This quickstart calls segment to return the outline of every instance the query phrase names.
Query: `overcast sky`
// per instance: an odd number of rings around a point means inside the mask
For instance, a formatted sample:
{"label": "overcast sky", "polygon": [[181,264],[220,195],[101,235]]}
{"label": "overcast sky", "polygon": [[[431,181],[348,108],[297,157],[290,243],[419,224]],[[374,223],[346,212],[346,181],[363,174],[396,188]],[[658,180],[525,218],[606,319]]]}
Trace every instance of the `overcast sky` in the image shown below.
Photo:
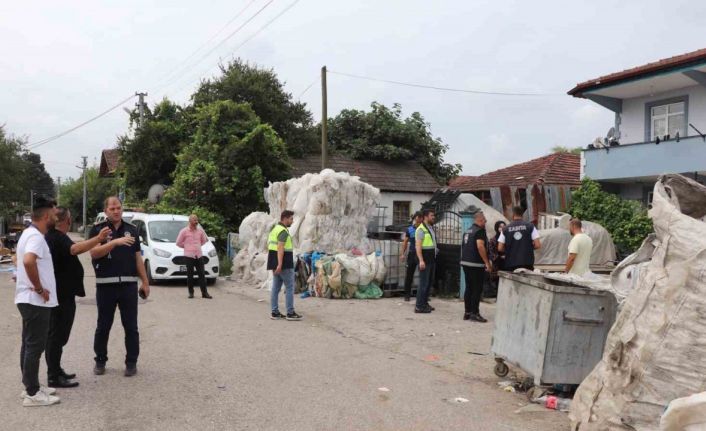
{"label": "overcast sky", "polygon": [[[444,92],[361,80],[329,74],[329,117],[346,108],[367,109],[372,101],[401,104],[406,115],[417,110],[431,123],[433,133],[450,146],[446,160],[462,164],[464,174],[475,175],[543,155],[554,145],[583,146],[604,135],[613,122],[612,113],[588,101],[565,95],[577,82],[704,47],[698,35],[703,35],[706,7],[695,1],[534,1],[302,0],[243,46],[243,42],[291,4],[294,0],[273,0],[263,11],[205,59],[204,55],[271,0],[218,0],[196,2],[192,0],[51,1],[25,0],[4,3],[0,20],[1,60],[0,121],[9,133],[27,137],[30,143],[64,131],[88,119],[138,91],[147,91],[150,106],[165,96],[184,103],[201,78],[215,74],[219,60],[239,56],[258,65],[273,68],[295,98],[318,77],[322,64],[334,71],[435,86],[485,91],[547,93],[544,97],[506,97]],[[87,155],[90,163],[98,163],[101,150],[115,146],[116,136],[128,130],[127,114],[119,109],[65,137],[37,148],[52,176],[77,177],[80,156]],[[177,67],[252,1],[248,9],[181,70]],[[301,97],[319,120],[320,113],[320,88],[317,83]],[[134,99],[124,105],[132,108]]]}

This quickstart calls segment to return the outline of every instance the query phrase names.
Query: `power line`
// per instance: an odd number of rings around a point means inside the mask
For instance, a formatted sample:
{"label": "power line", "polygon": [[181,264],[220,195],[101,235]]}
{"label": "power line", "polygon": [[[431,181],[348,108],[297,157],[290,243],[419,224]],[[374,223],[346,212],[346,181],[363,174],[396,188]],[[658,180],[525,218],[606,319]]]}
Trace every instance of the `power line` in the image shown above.
{"label": "power line", "polygon": [[[231,51],[231,55],[247,43],[264,30],[288,11],[301,0],[295,0],[288,6],[273,18],[257,30]],[[176,90],[177,93],[187,86],[193,83],[192,78],[183,85]],[[214,67],[215,66],[211,66],[206,72]],[[201,78],[202,74],[199,74],[198,78]]]}
{"label": "power line", "polygon": [[313,81],[298,95],[296,99],[298,100],[314,85],[319,82],[320,78],[321,80],[320,76],[316,76],[318,77]]}
{"label": "power line", "polygon": [[461,89],[457,88],[441,87],[422,84],[383,79],[328,70],[328,73],[359,79],[392,84],[441,91],[464,93],[486,95],[509,96],[531,96],[535,97],[552,96],[564,96],[563,94],[539,93],[502,92],[478,90]]}
{"label": "power line", "polygon": [[237,28],[202,56],[194,63],[183,70],[183,73],[177,75],[164,84],[157,86],[157,90],[167,87],[176,81],[182,76],[204,60],[241,30],[267,8],[274,0],[268,0],[260,9]]}
{"label": "power line", "polygon": [[203,49],[209,44],[229,26],[241,16],[251,5],[258,0],[252,0],[247,3],[245,7],[243,8],[222,27],[215,33],[205,42],[201,45],[178,64],[174,67],[165,75],[157,81],[163,81],[167,79],[172,77],[177,72],[190,60]]}
{"label": "power line", "polygon": [[102,117],[112,111],[118,108],[136,96],[133,94],[99,114],[79,124],[78,125],[58,134],[38,141],[32,143],[27,146],[27,150],[33,150],[45,144],[60,138],[90,123]]}

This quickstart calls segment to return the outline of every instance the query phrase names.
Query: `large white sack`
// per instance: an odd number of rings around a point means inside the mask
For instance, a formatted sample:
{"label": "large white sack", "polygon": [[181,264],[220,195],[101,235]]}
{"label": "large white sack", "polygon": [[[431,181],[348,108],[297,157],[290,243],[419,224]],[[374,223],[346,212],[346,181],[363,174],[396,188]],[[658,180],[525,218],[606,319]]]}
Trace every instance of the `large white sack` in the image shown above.
{"label": "large white sack", "polygon": [[635,289],[628,296],[618,317],[608,336],[602,360],[578,388],[571,406],[570,416],[573,430],[587,431],[598,430],[658,430],[661,415],[672,400],[701,392],[706,386],[706,330],[706,225],[701,219],[706,215],[706,187],[680,175],[665,175],[655,184],[653,206],[649,213],[655,228],[654,252],[648,264],[641,268]]}
{"label": "large white sack", "polygon": [[[568,257],[568,246],[572,238],[567,226],[564,228],[561,222],[559,228],[540,230],[540,241],[542,245],[540,249],[535,251],[535,264],[539,265],[544,264],[565,264]],[[607,230],[600,224],[588,221],[582,221],[583,231],[593,240],[593,247],[591,255],[590,264],[599,265],[604,265],[613,262],[616,258],[616,249],[611,237]],[[570,219],[570,215],[565,217]]]}
{"label": "large white sack", "polygon": [[662,417],[660,423],[660,427],[662,431],[701,431],[706,430],[706,392],[702,392],[688,397],[676,399],[670,403],[668,408]]}
{"label": "large white sack", "polygon": [[474,207],[483,211],[487,221],[486,226],[486,231],[489,238],[494,237],[495,235],[494,227],[496,222],[501,221],[507,224],[510,223],[505,216],[491,206],[486,204],[476,196],[470,193],[461,193],[457,200],[458,204],[462,206],[462,210],[470,209],[470,207]]}

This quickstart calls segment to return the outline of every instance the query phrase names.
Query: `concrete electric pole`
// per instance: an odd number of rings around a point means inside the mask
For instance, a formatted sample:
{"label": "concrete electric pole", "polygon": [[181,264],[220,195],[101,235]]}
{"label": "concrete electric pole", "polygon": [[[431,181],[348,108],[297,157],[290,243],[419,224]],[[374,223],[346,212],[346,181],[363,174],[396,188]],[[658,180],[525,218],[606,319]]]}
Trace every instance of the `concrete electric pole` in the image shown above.
{"label": "concrete electric pole", "polygon": [[321,132],[321,154],[322,170],[327,168],[328,162],[328,155],[327,132],[327,83],[326,79],[327,77],[327,73],[326,66],[323,66],[321,70],[322,99],[322,109]]}
{"label": "concrete electric pole", "polygon": [[58,177],[57,178],[57,188],[56,197],[57,205],[59,205],[60,197],[61,178],[60,176]]}
{"label": "concrete electric pole", "polygon": [[89,232],[87,224],[87,156],[82,156],[83,161],[82,166],[83,174],[83,214],[84,238],[88,240],[88,234]]}
{"label": "concrete electric pole", "polygon": [[139,92],[134,93],[139,97],[139,99],[137,105],[138,110],[139,114],[139,118],[138,127],[141,127],[143,123],[144,119],[145,107],[144,97],[148,95],[147,93]]}

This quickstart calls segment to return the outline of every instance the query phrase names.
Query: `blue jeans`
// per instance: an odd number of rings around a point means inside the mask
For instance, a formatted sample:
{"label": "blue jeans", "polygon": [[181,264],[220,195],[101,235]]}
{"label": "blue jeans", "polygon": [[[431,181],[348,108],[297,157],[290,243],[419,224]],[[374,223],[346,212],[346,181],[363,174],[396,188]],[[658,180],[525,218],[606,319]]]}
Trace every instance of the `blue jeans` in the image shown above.
{"label": "blue jeans", "polygon": [[272,312],[279,312],[278,301],[278,297],[283,283],[285,286],[285,293],[287,314],[290,314],[294,312],[294,294],[295,272],[293,268],[283,269],[280,274],[273,274],[273,281],[271,293],[271,304]]}
{"label": "blue jeans", "polygon": [[429,307],[429,298],[434,282],[435,275],[436,259],[434,258],[425,257],[425,261],[426,269],[419,271],[419,287],[417,291],[416,302],[416,308],[421,310]]}

